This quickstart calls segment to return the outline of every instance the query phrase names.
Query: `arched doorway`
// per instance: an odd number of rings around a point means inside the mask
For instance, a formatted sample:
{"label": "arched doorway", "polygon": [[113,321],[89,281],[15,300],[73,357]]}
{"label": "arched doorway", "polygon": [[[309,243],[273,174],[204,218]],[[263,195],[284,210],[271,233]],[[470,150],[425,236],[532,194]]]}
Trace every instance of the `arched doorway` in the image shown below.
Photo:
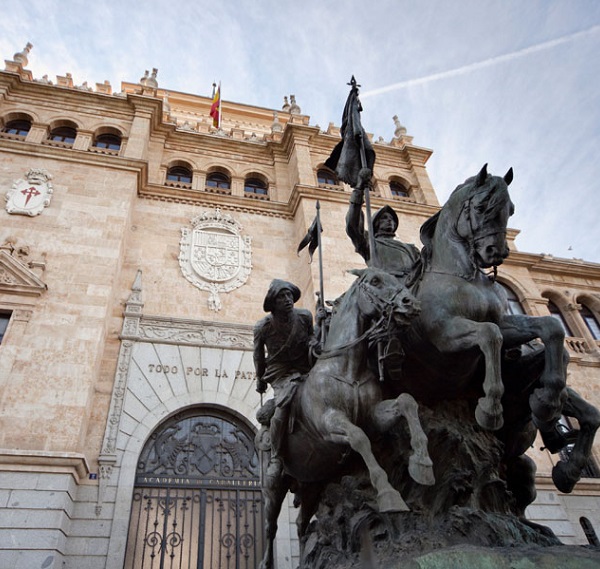
{"label": "arched doorway", "polygon": [[188,410],[172,417],[159,426],[146,443],[138,461],[129,529],[125,569],[255,569],[259,564],[263,551],[263,520],[259,458],[254,446],[252,430],[237,418],[217,408],[205,407]]}

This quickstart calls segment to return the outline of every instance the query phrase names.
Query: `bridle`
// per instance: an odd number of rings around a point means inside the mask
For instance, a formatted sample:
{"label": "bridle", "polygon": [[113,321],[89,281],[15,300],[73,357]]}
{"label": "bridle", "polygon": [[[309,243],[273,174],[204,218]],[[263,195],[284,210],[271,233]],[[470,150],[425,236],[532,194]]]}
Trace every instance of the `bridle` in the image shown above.
{"label": "bridle", "polygon": [[[474,226],[473,217],[473,199],[485,190],[472,194],[468,199],[463,202],[461,209],[456,219],[453,229],[453,234],[462,240],[466,241],[469,249],[469,254],[473,270],[473,274],[469,277],[459,274],[455,275],[469,281],[474,279],[478,271],[484,274],[493,282],[496,280],[498,269],[497,265],[493,265],[491,272],[485,273],[477,264],[474,257],[477,243],[482,240],[491,236],[502,235],[506,240],[507,229],[488,231],[480,235]],[[469,233],[466,238],[460,236],[458,229],[459,222],[465,210],[468,223]],[[440,272],[438,271],[430,271],[433,272]]]}
{"label": "bridle", "polygon": [[394,310],[394,304],[397,297],[403,290],[402,286],[388,298],[384,298],[372,292],[364,281],[360,281],[356,284],[360,291],[364,293],[372,303],[381,315],[365,332],[355,339],[340,346],[328,350],[324,350],[316,357],[319,359],[326,359],[340,355],[365,340],[372,342],[386,338],[391,335]]}

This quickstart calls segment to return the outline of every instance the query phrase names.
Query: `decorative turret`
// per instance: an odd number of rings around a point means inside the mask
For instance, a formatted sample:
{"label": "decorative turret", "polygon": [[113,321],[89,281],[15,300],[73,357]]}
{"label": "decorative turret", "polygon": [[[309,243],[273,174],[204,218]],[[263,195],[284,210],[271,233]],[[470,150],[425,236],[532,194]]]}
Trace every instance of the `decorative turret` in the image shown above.
{"label": "decorative turret", "polygon": [[153,89],[157,89],[158,87],[158,83],[156,78],[157,76],[158,70],[157,68],[153,68],[151,76],[147,79],[145,85]]}
{"label": "decorative turret", "polygon": [[149,70],[145,70],[144,76],[139,80],[139,84],[143,86],[146,86],[148,78],[149,78]]}
{"label": "decorative turret", "polygon": [[394,134],[396,138],[399,138],[407,134],[407,130],[400,122],[397,115],[394,115],[393,118],[395,125],[395,129]]}
{"label": "decorative turret", "polygon": [[289,112],[292,114],[301,114],[301,110],[299,106],[298,106],[296,102],[295,95],[291,94],[293,95],[290,95],[290,107]]}
{"label": "decorative turret", "polygon": [[279,116],[277,111],[273,111],[273,122],[271,126],[271,132],[274,133],[279,133],[283,131],[283,127],[281,123],[279,121]]}
{"label": "decorative turret", "polygon": [[33,46],[29,41],[23,50],[14,54],[13,59],[14,62],[21,64],[22,67],[25,67],[28,63],[28,55],[30,51]]}

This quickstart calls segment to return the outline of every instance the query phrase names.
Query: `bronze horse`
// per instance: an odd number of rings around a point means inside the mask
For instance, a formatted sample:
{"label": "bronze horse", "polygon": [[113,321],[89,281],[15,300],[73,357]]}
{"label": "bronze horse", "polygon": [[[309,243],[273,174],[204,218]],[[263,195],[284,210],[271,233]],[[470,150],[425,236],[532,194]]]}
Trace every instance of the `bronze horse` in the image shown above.
{"label": "bronze horse", "polygon": [[292,403],[293,426],[281,452],[285,473],[280,479],[266,479],[264,490],[267,545],[260,569],[273,568],[273,543],[277,529],[277,520],[283,500],[291,485],[300,499],[300,512],[298,518],[298,532],[302,537],[315,510],[321,487],[340,473],[352,450],[359,454],[368,468],[371,482],[377,493],[377,504],[380,511],[407,511],[408,507],[397,490],[391,486],[386,473],[373,455],[369,435],[388,430],[403,417],[407,420],[413,452],[408,461],[408,473],[417,482],[427,485],[434,484],[432,465],[427,448],[427,438],[420,425],[417,404],[411,395],[403,394],[394,399],[383,400],[380,379],[368,364],[369,342],[375,338],[395,333],[394,326],[406,326],[418,311],[418,302],[394,277],[378,269],[368,268],[354,273],[359,277],[343,296],[331,319],[328,337],[321,355],[299,388]]}
{"label": "bronze horse", "polygon": [[[507,314],[505,290],[496,282],[496,269],[509,254],[506,238],[507,221],[514,209],[508,191],[513,175],[511,168],[504,177],[490,176],[485,165],[479,173],[456,188],[442,209],[421,227],[421,239],[424,245],[418,278],[411,290],[420,301],[421,312],[402,336],[406,358],[402,365],[399,390],[413,394],[420,402],[440,401],[462,397],[468,392],[484,391],[476,404],[475,419],[482,428],[496,432],[505,443],[507,468],[524,469],[519,459],[531,445],[538,427],[548,447],[554,452],[567,443],[558,436],[555,427],[562,413],[577,418],[581,428],[568,465],[561,461],[553,470],[553,480],[560,490],[570,492],[589,456],[600,417],[597,411],[566,386],[566,367],[568,356],[564,347],[564,333],[559,322],[550,316],[540,317]],[[512,360],[503,358],[504,352],[540,338],[543,346],[525,347],[522,356]],[[532,473],[529,488],[534,493]],[[511,407],[503,410],[503,402]]]}

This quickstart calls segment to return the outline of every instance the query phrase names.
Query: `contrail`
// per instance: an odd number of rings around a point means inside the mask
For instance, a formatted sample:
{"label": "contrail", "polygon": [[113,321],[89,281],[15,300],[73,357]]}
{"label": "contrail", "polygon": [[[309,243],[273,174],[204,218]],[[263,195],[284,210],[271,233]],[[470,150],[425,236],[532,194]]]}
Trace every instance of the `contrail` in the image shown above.
{"label": "contrail", "polygon": [[490,58],[482,61],[470,64],[457,68],[425,76],[396,83],[380,88],[362,92],[361,99],[405,88],[423,84],[447,78],[466,74],[476,70],[495,65],[499,63],[509,61],[527,55],[552,48],[557,46],[600,31],[600,25],[596,25],[588,29],[573,33],[562,37],[529,47],[507,54]]}

